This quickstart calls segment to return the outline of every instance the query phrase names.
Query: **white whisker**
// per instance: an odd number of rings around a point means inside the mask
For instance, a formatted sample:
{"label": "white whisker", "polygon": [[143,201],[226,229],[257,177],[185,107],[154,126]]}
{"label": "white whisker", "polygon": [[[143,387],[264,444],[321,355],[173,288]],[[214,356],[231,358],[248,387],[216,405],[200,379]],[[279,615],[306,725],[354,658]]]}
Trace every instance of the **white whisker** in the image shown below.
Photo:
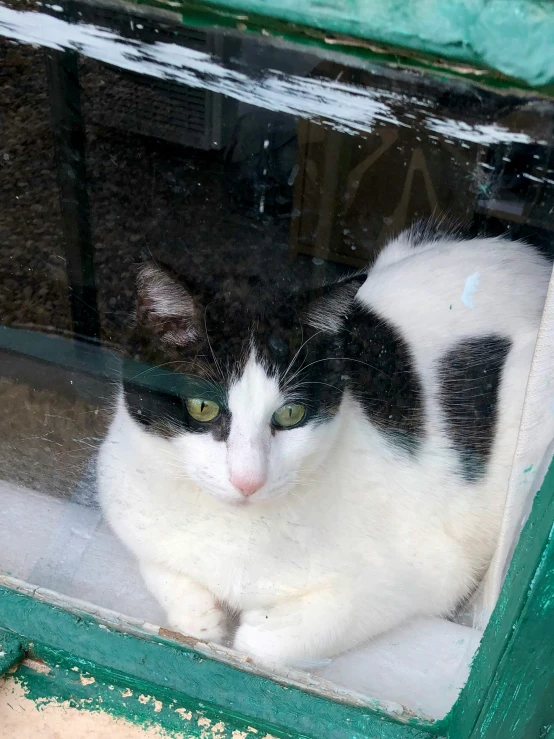
{"label": "white whisker", "polygon": [[209,336],[207,328],[207,320],[206,316],[209,305],[204,309],[204,324],[206,336],[209,348],[213,358],[216,367],[223,381],[224,375],[219,362],[213,350]]}
{"label": "white whisker", "polygon": [[316,332],[305,341],[303,341],[285,371],[283,375],[283,382],[286,378],[288,373],[295,361],[300,352],[305,345],[312,339],[323,332],[323,329]]}

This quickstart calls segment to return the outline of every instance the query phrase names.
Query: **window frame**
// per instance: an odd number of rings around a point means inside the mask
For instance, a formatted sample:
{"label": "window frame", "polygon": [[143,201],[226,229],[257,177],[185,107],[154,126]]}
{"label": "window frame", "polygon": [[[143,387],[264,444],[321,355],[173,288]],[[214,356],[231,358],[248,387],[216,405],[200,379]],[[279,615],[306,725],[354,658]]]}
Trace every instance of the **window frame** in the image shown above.
{"label": "window frame", "polygon": [[[408,4],[390,3],[385,0],[354,3],[335,0],[324,2],[317,0],[201,0],[180,0],[184,22],[215,18],[219,24],[311,43],[327,49],[332,48],[348,53],[459,75],[468,76],[495,86],[539,90],[551,95],[554,91],[554,61],[549,53],[549,44],[554,44],[554,7],[539,0],[526,0],[520,3],[493,2],[472,4],[438,0],[430,4],[424,0],[412,0]],[[516,64],[506,39],[519,43],[523,37],[529,49],[542,50],[537,54],[519,54]],[[169,0],[132,0],[137,4],[165,8],[176,7]]]}

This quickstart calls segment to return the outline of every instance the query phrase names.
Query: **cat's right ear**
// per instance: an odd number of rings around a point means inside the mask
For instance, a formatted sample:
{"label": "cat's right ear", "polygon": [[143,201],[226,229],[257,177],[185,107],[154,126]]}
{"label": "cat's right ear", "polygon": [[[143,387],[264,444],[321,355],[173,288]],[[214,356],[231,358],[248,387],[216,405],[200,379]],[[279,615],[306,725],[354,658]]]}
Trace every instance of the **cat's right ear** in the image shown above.
{"label": "cat's right ear", "polygon": [[199,338],[199,311],[192,296],[182,284],[167,271],[152,263],[148,262],[140,266],[137,275],[137,292],[136,317],[137,325],[154,333],[162,342],[184,346]]}
{"label": "cat's right ear", "polygon": [[341,328],[346,317],[350,311],[354,299],[359,289],[367,277],[367,273],[359,273],[346,278],[340,282],[318,288],[307,294],[309,302],[302,314],[303,321],[308,325],[320,331],[332,334],[337,333]]}

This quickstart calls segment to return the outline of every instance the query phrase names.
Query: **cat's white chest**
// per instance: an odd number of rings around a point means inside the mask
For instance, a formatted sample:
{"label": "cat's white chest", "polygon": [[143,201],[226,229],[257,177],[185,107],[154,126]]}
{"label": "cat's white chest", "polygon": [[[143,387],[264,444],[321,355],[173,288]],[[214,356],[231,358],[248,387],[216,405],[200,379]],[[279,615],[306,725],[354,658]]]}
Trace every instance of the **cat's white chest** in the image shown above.
{"label": "cat's white chest", "polygon": [[322,564],[317,549],[313,544],[313,528],[300,524],[291,525],[289,521],[278,517],[248,516],[244,510],[228,511],[223,509],[218,516],[207,515],[200,520],[195,516],[182,538],[182,553],[174,550],[186,572],[203,583],[221,599],[242,608],[250,608],[268,604],[306,590],[314,580],[321,576]]}
{"label": "cat's white chest", "polygon": [[167,480],[162,482],[139,471],[121,468],[113,470],[109,488],[110,494],[103,497],[102,506],[111,524],[141,562],[154,562],[184,574],[207,587],[219,599],[242,609],[266,605],[307,589],[320,578],[325,566],[315,541],[317,537],[313,526],[296,521],[283,510],[275,514],[251,513],[247,506],[234,507],[204,498],[200,500],[182,485],[169,488]]}

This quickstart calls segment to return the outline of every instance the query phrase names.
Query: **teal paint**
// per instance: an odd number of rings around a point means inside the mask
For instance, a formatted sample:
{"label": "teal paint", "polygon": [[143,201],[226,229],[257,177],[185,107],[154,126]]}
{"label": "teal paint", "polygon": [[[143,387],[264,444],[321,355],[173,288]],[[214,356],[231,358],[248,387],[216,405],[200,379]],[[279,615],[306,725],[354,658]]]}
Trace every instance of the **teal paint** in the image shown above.
{"label": "teal paint", "polygon": [[12,633],[0,630],[0,676],[9,670],[9,669],[23,658],[23,651],[20,639]]}
{"label": "teal paint", "polygon": [[307,737],[314,739],[351,739],[355,737],[377,739],[424,739],[432,734],[442,735],[442,724],[427,723],[407,715],[394,718],[382,711],[336,701],[241,670],[234,666],[211,659],[190,647],[157,634],[153,635],[145,632],[124,633],[125,624],[101,623],[85,611],[72,612],[0,585],[0,627],[18,634],[26,651],[54,668],[56,664],[83,667],[93,675],[102,675],[105,682],[110,680],[140,688],[144,692],[169,691],[187,704],[227,716],[230,720],[248,723],[277,735]]}
{"label": "teal paint", "polygon": [[[487,739],[527,739],[538,737],[542,725],[554,723],[554,610],[554,540],[553,536],[545,548],[529,590],[522,613],[514,624],[508,645],[495,676],[494,689],[485,699],[482,713],[471,736],[476,739],[483,736]],[[554,525],[550,534],[554,534]]]}
{"label": "teal paint", "polygon": [[549,0],[489,0],[484,6],[469,30],[470,43],[476,54],[486,65],[498,70],[508,76],[526,80],[534,86],[549,85],[554,79],[554,4]]}
{"label": "teal paint", "polygon": [[535,500],[515,551],[497,604],[485,631],[481,644],[474,658],[468,681],[450,715],[449,739],[530,739],[539,733],[534,728],[537,723],[548,724],[554,708],[554,578],[554,459]]}
{"label": "teal paint", "polygon": [[524,469],[524,473],[528,473],[532,471],[533,469],[533,465],[531,464],[526,468]]}
{"label": "teal paint", "polygon": [[[166,736],[182,739],[258,739],[268,735],[265,727],[258,724],[253,726],[247,722],[237,720],[200,704],[194,704],[169,690],[145,684],[139,685],[123,676],[104,674],[82,660],[77,661],[62,652],[52,652],[46,655],[49,659],[48,663],[39,663],[40,669],[34,669],[32,659],[19,667],[13,678],[22,687],[26,697],[34,702],[39,710],[52,703],[67,705],[72,708],[94,712],[106,712],[115,718],[124,719],[144,729],[154,728]],[[276,739],[287,739],[291,735],[273,731],[270,735]]]}
{"label": "teal paint", "polygon": [[69,370],[98,375],[102,377],[114,378],[118,376],[120,363],[114,355],[107,350],[93,344],[78,342],[60,336],[22,329],[0,326],[0,349],[26,355],[64,368]]}
{"label": "teal paint", "polygon": [[191,395],[221,401],[221,393],[214,394],[213,386],[197,378],[183,376],[158,368],[154,374],[150,365],[127,359],[123,362],[111,352],[98,345],[76,342],[68,338],[22,329],[0,326],[0,349],[32,357],[42,362],[46,362],[72,372],[77,372],[102,379],[115,380],[123,373],[126,378],[140,387],[175,395]]}
{"label": "teal paint", "polygon": [[[196,3],[197,7],[204,8],[225,9],[236,17],[250,13],[272,19],[298,24],[330,34],[342,34],[424,54],[431,54],[451,60],[485,67],[522,81],[535,88],[554,83],[554,4],[549,0],[329,0],[303,0],[218,0],[211,3],[204,2]],[[158,0],[157,5],[169,7],[169,3]]]}

